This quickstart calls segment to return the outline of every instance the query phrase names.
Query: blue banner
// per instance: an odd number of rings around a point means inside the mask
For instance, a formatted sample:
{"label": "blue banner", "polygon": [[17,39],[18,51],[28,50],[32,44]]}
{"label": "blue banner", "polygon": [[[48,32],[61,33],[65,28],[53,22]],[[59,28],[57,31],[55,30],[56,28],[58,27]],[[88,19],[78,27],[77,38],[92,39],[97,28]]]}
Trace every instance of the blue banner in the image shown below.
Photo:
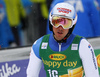
{"label": "blue banner", "polygon": [[14,61],[4,62],[0,63],[0,77],[26,77],[26,71],[28,63],[28,59],[24,60],[20,60]]}

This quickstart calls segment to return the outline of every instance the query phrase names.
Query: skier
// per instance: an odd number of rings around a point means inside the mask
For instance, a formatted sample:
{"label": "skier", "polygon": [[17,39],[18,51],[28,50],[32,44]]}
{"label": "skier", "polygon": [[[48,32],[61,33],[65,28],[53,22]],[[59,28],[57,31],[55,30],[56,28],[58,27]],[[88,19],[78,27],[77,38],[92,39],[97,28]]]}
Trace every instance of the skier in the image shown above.
{"label": "skier", "polygon": [[[46,70],[46,76],[49,77],[84,77],[85,74],[85,77],[99,77],[99,75],[97,63],[96,58],[94,52],[94,50],[90,43],[83,37],[73,34],[72,33],[73,30],[76,24],[77,20],[77,16],[76,12],[74,8],[71,4],[62,2],[63,3],[60,3],[56,4],[50,13],[49,17],[50,25],[49,23],[49,28],[52,32],[51,34],[45,35],[37,40],[32,46],[31,50],[29,63],[27,69],[27,77],[38,77],[41,67],[43,61],[45,72]],[[43,75],[42,77],[44,77]]]}

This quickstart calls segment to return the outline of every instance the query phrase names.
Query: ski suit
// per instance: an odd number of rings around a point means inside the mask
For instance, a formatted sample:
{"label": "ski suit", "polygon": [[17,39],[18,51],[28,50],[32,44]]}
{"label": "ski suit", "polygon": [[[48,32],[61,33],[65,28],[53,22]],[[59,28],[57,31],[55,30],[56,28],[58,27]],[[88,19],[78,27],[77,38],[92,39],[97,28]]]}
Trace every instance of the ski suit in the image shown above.
{"label": "ski suit", "polygon": [[[45,72],[46,70],[46,76],[49,77],[84,77],[85,74],[85,77],[99,77],[98,68],[96,59],[93,48],[89,42],[84,38],[77,35],[71,34],[69,38],[65,41],[67,42],[59,43],[54,39],[52,32],[51,34],[47,35],[46,35],[42,37],[36,41],[34,43],[31,49],[30,58],[27,70],[27,77],[39,77],[39,72],[41,68],[42,63],[43,61]],[[45,76],[40,76],[43,77]]]}

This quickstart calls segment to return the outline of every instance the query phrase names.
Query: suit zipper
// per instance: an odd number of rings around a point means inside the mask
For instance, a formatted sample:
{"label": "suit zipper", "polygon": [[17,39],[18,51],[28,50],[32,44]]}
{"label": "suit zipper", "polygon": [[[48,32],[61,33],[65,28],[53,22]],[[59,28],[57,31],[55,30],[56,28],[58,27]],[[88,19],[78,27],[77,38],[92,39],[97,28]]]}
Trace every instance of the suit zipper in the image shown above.
{"label": "suit zipper", "polygon": [[61,52],[61,44],[63,43],[59,43],[59,52]]}

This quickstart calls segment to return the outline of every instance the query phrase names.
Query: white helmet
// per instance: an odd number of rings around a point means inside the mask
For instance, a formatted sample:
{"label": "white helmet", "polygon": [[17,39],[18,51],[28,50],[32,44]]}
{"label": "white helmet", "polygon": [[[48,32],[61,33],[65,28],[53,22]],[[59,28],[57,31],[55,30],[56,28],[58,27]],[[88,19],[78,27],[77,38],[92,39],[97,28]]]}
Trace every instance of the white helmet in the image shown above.
{"label": "white helmet", "polygon": [[[52,16],[56,15],[60,16],[60,15],[64,16],[63,15],[67,17],[68,18],[74,19],[73,20],[72,25],[75,25],[77,21],[77,16],[76,12],[74,8],[71,4],[64,2],[56,4],[52,10],[51,11],[49,15],[49,20],[51,23]],[[49,28],[50,28],[50,27],[49,26]]]}

